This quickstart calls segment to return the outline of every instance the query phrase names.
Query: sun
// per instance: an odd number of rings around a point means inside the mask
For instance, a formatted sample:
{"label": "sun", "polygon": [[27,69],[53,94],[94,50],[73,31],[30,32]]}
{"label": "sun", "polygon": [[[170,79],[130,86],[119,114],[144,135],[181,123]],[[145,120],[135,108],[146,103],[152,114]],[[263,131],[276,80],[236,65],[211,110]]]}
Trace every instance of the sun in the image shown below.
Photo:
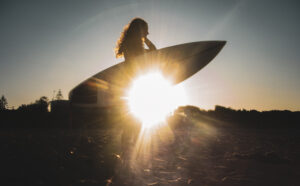
{"label": "sun", "polygon": [[177,107],[186,103],[186,98],[184,90],[182,86],[174,86],[159,72],[151,72],[136,78],[129,89],[127,99],[128,97],[128,104],[130,112],[139,120],[141,121],[144,127],[151,127],[158,124],[163,122],[169,114],[171,114]]}

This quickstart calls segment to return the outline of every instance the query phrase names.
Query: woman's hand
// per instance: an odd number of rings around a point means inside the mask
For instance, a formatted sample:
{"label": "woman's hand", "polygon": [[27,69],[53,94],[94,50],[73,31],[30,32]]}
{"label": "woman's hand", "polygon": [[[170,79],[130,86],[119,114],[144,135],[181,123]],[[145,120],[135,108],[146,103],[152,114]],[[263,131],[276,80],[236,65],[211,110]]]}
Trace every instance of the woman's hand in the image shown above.
{"label": "woman's hand", "polygon": [[148,47],[150,51],[155,50],[156,50],[156,48],[154,44],[146,37],[144,37],[144,41]]}

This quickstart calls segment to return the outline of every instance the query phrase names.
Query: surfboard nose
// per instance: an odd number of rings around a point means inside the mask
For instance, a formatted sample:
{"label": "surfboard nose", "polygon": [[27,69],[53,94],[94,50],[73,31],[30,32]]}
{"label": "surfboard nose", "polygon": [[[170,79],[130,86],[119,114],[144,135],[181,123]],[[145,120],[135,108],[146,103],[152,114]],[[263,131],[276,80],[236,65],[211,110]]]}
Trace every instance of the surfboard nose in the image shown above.
{"label": "surfboard nose", "polygon": [[216,46],[214,46],[220,49],[220,50],[224,47],[227,42],[228,41],[216,41]]}
{"label": "surfboard nose", "polygon": [[223,48],[227,42],[228,41],[217,41],[219,45],[219,46]]}
{"label": "surfboard nose", "polygon": [[[205,55],[209,54],[215,56],[220,52],[225,45],[226,43],[226,41],[220,40],[222,41],[216,40],[212,40],[214,41],[202,41],[190,43],[179,45],[176,46],[179,52],[177,53],[178,57],[176,58],[184,58],[196,55]],[[181,55],[183,56],[180,56]]]}
{"label": "surfboard nose", "polygon": [[198,52],[201,52],[202,53],[206,51],[214,50],[216,53],[216,54],[225,46],[226,42],[227,41],[208,41],[206,42],[198,42],[197,44]]}
{"label": "surfboard nose", "polygon": [[207,45],[206,51],[211,51],[213,50],[216,56],[219,52],[220,52],[225,45],[226,43],[226,41],[210,41],[212,42],[207,42],[208,46]]}
{"label": "surfboard nose", "polygon": [[[185,57],[181,58],[180,59],[177,63],[178,63],[180,67],[178,71],[174,74],[172,80],[173,78],[174,83],[178,83],[188,78],[194,74],[196,73],[210,62],[220,52],[225,45],[227,41],[199,41],[201,42],[197,42],[185,44],[180,46],[181,48],[181,53],[182,51]],[[170,73],[171,75],[175,68],[171,68],[171,67],[168,69],[172,69],[171,72],[167,72],[166,74]]]}

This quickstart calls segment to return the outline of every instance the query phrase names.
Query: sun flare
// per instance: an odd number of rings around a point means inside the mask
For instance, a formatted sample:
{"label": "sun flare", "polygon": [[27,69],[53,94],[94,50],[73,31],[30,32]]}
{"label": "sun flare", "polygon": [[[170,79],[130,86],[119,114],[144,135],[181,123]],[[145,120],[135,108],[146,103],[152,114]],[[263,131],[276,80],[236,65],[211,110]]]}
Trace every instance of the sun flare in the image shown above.
{"label": "sun flare", "polygon": [[162,74],[158,72],[153,72],[142,76],[138,77],[132,84],[129,90],[128,95],[128,104],[130,111],[135,117],[141,121],[144,127],[150,127],[158,124],[164,121],[167,116],[174,111],[177,107],[186,103],[186,98],[185,93],[183,87],[179,85],[173,87],[170,82],[165,78],[164,78]]}

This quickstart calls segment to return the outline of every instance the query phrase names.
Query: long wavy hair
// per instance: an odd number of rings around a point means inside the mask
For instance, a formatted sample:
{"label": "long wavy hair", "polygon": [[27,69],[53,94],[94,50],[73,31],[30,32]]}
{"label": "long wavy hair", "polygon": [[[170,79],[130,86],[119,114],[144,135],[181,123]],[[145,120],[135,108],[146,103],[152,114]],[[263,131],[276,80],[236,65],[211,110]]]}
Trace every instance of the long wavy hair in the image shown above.
{"label": "long wavy hair", "polygon": [[148,25],[146,21],[140,18],[133,18],[130,23],[125,26],[123,30],[115,48],[116,59],[124,56],[124,53],[128,48],[133,49],[139,50],[143,50],[144,42],[143,38],[142,37],[142,31],[148,29]]}

